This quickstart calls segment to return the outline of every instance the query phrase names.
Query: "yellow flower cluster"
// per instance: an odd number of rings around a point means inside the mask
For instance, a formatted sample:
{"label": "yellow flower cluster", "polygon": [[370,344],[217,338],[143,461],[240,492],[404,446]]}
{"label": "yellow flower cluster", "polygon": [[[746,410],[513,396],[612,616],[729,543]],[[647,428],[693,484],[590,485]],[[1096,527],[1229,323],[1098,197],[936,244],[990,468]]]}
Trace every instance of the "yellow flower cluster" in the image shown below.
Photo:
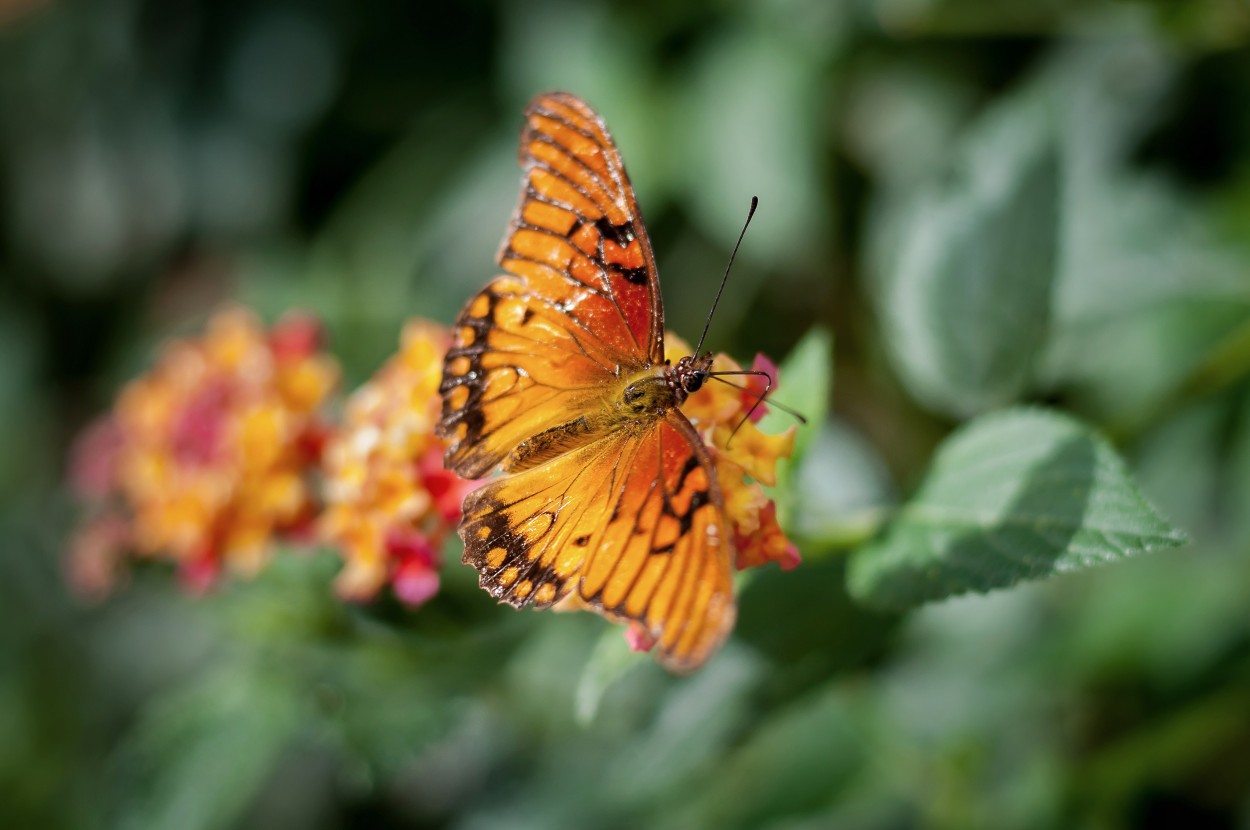
{"label": "yellow flower cluster", "polygon": [[206,588],[224,567],[249,575],[262,567],[275,534],[296,534],[307,527],[316,510],[307,474],[319,453],[322,429],[318,411],[338,380],[337,363],[318,351],[320,327],[307,316],[288,316],[268,332],[250,312],[233,308],[214,315],[203,337],[176,341],[166,346],[153,369],[125,387],[112,413],[84,437],[75,453],[73,477],[81,493],[96,503],[98,516],[78,537],[71,551],[70,578],[87,594],[105,593],[122,551],[175,560],[191,587]]}
{"label": "yellow flower cluster", "polygon": [[367,383],[350,396],[342,425],[327,445],[324,458],[325,510],[320,525],[323,537],[340,548],[346,564],[335,583],[340,596],[350,600],[369,600],[389,581],[400,601],[412,606],[423,604],[438,591],[439,550],[459,520],[462,497],[476,482],[464,482],[443,468],[444,443],[433,434],[442,407],[438,391],[449,333],[437,324],[414,320],[405,327],[399,352]]}

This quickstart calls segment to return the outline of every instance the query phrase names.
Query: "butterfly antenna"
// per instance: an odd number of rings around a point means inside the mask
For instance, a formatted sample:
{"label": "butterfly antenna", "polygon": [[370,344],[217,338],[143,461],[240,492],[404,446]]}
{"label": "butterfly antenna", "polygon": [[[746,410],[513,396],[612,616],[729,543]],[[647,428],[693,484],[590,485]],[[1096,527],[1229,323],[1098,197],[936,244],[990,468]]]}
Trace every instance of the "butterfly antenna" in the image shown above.
{"label": "butterfly antenna", "polygon": [[728,276],[737,252],[756,209],[758,205],[758,197],[752,196],[748,215],[736,244],[730,257],[720,286],[708,315],[703,332],[693,353],[695,356],[699,355],[715,311],[727,282]]}
{"label": "butterfly antenna", "polygon": [[[755,400],[743,419],[737,424],[726,440],[726,449],[740,428],[749,420],[754,412],[764,401],[772,387],[774,381],[770,373],[757,370],[709,373],[708,377],[724,384],[743,391],[749,391],[747,387],[725,380],[723,376],[728,375],[750,375],[761,376],[766,379],[766,385],[763,392],[755,396]],[[802,424],[806,425],[808,422],[807,418],[795,410],[785,405],[771,400],[770,405],[792,416]]]}

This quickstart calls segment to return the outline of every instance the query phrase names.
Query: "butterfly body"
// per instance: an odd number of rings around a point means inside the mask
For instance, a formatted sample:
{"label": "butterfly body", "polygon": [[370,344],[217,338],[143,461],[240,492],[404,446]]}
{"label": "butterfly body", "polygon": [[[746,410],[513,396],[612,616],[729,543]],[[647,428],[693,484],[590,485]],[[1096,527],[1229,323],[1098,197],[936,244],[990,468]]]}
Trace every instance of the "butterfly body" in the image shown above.
{"label": "butterfly body", "polygon": [[697,668],[723,641],[733,626],[732,551],[712,455],[680,408],[711,372],[711,354],[684,357],[672,365],[665,359],[662,300],[651,247],[619,154],[598,115],[575,96],[553,93],[537,97],[527,110],[520,154],[524,173],[521,199],[498,257],[505,271],[467,303],[458,320],[440,388],[444,404],[439,433],[449,441],[445,464],[463,477],[479,478],[497,469],[504,472],[465,497],[460,534],[465,546],[464,561],[478,569],[482,586],[500,601],[516,606],[546,607],[566,598],[614,620],[635,622],[656,642],[661,662],[678,672]]}
{"label": "butterfly body", "polygon": [[[681,405],[689,394],[682,382],[683,377],[689,384],[695,373],[685,368],[691,358],[683,358],[677,367],[665,366],[647,368],[622,378],[616,389],[606,389],[599,409],[545,430],[519,444],[500,465],[504,472],[516,472],[537,466],[584,444],[619,430],[637,434],[653,428],[655,422]],[[710,367],[711,356],[707,355],[704,362]]]}

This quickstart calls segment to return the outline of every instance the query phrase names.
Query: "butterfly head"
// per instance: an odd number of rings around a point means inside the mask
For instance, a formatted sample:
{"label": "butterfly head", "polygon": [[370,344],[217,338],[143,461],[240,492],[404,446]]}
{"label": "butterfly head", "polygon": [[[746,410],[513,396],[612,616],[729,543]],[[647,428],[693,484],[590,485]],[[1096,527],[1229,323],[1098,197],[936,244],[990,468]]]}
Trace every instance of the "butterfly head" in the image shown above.
{"label": "butterfly head", "polygon": [[675,388],[679,403],[684,401],[689,395],[698,391],[706,381],[710,374],[713,360],[711,353],[705,353],[700,355],[691,355],[680,358],[676,365],[667,370],[670,382]]}

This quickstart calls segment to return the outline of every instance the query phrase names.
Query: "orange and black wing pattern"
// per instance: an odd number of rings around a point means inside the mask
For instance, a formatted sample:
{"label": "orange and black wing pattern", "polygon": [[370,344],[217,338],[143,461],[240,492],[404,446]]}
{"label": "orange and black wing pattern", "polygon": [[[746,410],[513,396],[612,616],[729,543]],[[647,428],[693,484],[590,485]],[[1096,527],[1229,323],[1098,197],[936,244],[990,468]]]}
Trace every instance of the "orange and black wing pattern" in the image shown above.
{"label": "orange and black wing pattern", "polygon": [[594,333],[560,310],[559,303],[533,293],[523,278],[502,275],[472,299],[459,316],[445,361],[440,390],[444,400],[438,433],[449,442],[444,464],[463,478],[484,478],[529,438],[572,421],[603,403],[605,384],[610,384],[621,366],[599,346]]}
{"label": "orange and black wing pattern", "polygon": [[609,618],[636,622],[657,645],[661,662],[677,672],[695,669],[721,644],[733,626],[732,555],[713,463],[694,428],[676,408],[635,418],[622,414],[617,401],[632,377],[646,376],[664,361],[663,312],[653,255],[623,163],[600,117],[571,94],[553,93],[537,97],[527,109],[520,156],[524,172],[521,198],[498,256],[505,272],[467,303],[458,320],[444,365],[440,435],[447,439],[446,467],[465,477],[480,478],[500,468],[505,473],[466,496],[460,533],[465,545],[464,561],[478,568],[481,584],[504,603],[545,607],[563,599],[592,609]]}
{"label": "orange and black wing pattern", "polygon": [[664,360],[662,301],[653,254],[623,161],[600,116],[585,103],[568,93],[551,93],[537,97],[525,111],[526,124],[521,137],[520,160],[524,173],[520,200],[497,258],[504,269],[528,280],[535,294],[572,301],[567,313],[594,331],[605,347],[650,366]]}
{"label": "orange and black wing pattern", "polygon": [[675,671],[690,671],[702,664],[730,633],[735,615],[728,541],[713,466],[693,427],[676,410],[643,432],[617,431],[535,468],[489,482],[466,497],[461,535],[465,542],[465,561],[478,568],[482,585],[494,596],[517,607],[545,607],[570,595],[609,618],[639,622],[657,645],[662,664]]}
{"label": "orange and black wing pattern", "polygon": [[464,477],[481,478],[504,461],[510,451],[527,438],[573,420],[602,402],[604,386],[616,375],[663,362],[663,312],[653,255],[620,155],[598,114],[576,97],[560,92],[537,97],[527,109],[519,156],[524,170],[521,198],[498,257],[508,276],[498,278],[469,302],[457,320],[440,390],[445,398],[439,434],[449,440],[446,466]]}

